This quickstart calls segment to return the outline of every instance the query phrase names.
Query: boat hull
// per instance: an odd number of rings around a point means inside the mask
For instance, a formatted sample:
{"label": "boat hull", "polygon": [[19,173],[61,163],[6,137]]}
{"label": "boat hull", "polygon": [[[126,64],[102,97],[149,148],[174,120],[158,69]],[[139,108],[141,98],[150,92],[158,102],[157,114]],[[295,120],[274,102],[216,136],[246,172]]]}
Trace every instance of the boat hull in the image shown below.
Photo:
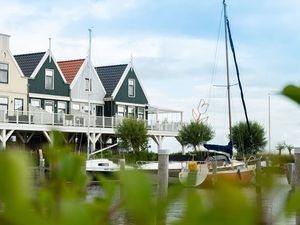
{"label": "boat hull", "polygon": [[218,171],[216,175],[215,174],[216,178],[210,171],[209,173],[204,181],[204,182],[199,185],[201,187],[209,187],[213,185],[215,179],[217,183],[218,182],[224,182],[237,185],[244,185],[249,184],[252,179],[253,179],[255,174],[254,173],[255,167],[249,167],[247,168],[242,168],[239,170],[236,169],[232,170]]}

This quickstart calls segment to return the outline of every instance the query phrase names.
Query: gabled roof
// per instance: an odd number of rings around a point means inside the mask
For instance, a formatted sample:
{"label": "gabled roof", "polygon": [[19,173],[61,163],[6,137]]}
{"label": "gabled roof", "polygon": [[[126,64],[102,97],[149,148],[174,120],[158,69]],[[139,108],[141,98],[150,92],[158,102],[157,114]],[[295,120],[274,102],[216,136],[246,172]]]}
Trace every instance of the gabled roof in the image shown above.
{"label": "gabled roof", "polygon": [[79,70],[83,63],[85,59],[77,59],[73,60],[59,61],[58,64],[68,84],[71,84]]}
{"label": "gabled roof", "polygon": [[128,65],[129,64],[119,64],[121,65],[117,65],[105,66],[95,67],[95,68],[106,91],[106,97],[111,97],[113,92],[117,86],[124,72]]}
{"label": "gabled roof", "polygon": [[26,77],[30,77],[42,59],[46,52],[37,52],[39,53],[35,53],[16,55],[14,57],[17,62],[23,73]]}

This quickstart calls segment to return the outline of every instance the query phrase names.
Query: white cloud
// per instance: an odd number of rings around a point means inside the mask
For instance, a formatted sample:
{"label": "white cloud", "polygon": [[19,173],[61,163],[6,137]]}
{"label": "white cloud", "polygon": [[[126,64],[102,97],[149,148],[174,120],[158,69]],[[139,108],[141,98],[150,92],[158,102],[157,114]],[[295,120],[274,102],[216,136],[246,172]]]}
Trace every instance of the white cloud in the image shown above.
{"label": "white cloud", "polygon": [[[221,88],[211,88],[212,84],[225,84],[224,58],[223,47],[219,49],[216,63],[214,57],[216,44],[216,40],[179,35],[169,36],[165,35],[136,33],[128,35],[113,36],[104,35],[100,36],[93,37],[93,60],[95,65],[103,65],[129,62],[131,53],[134,57],[134,63],[139,76],[144,86],[152,104],[171,108],[184,109],[186,122],[191,119],[191,110],[196,107],[200,99],[210,97],[209,121],[215,127],[216,135],[214,142],[226,143],[227,131],[227,121],[226,90]],[[47,50],[48,46],[48,36],[53,38],[53,51],[58,60],[62,59],[81,58],[86,56],[88,45],[87,34],[82,36],[74,36],[66,31],[69,25],[86,17],[90,19],[96,18],[102,20],[107,20],[119,17],[137,7],[139,1],[131,0],[124,1],[118,0],[90,1],[85,4],[80,3],[68,4],[63,2],[50,5],[46,7],[41,7],[35,3],[9,1],[2,4],[2,13],[0,22],[1,32],[12,34],[11,47],[13,53],[22,53]],[[299,83],[297,69],[290,68],[289,77],[281,74],[286,68],[279,63],[278,55],[272,54],[272,47],[265,50],[241,42],[236,47],[250,117],[261,122],[267,129],[267,94],[278,90],[287,82]],[[300,128],[299,113],[299,108],[286,100],[275,96],[272,102],[272,146],[284,138],[288,143],[300,146],[299,133]],[[243,118],[238,90],[233,90],[233,111],[235,121]],[[214,78],[212,80],[212,70],[215,62],[217,66]],[[236,83],[236,78],[232,78],[232,83]],[[235,74],[233,66],[230,73]],[[68,10],[64,9],[69,6]]]}
{"label": "white cloud", "polygon": [[118,17],[121,17],[123,13],[129,10],[131,10],[135,8],[137,4],[137,0],[101,0],[103,1],[97,0],[93,0],[95,1],[89,1],[88,4],[88,13],[92,16],[99,19],[105,19],[105,20]]}

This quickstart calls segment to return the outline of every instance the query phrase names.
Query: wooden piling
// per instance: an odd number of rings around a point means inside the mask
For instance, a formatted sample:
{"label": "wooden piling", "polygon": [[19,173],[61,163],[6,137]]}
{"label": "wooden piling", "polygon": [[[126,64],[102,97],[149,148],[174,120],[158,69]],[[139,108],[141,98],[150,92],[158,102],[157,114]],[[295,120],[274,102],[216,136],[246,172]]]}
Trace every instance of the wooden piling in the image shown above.
{"label": "wooden piling", "polygon": [[[300,147],[295,147],[294,150],[295,165],[294,166],[294,181],[295,189],[296,191],[300,191]],[[296,217],[296,224],[299,225],[300,225],[300,212],[297,212]]]}
{"label": "wooden piling", "polygon": [[119,159],[120,171],[120,172],[124,172],[125,170],[125,159]]}
{"label": "wooden piling", "polygon": [[42,149],[38,149],[39,161],[39,177],[41,182],[42,182],[45,176],[45,160],[43,156],[43,152]]}
{"label": "wooden piling", "polygon": [[267,220],[267,217],[268,218],[266,209],[263,204],[262,189],[261,184],[262,186],[261,167],[261,161],[259,158],[256,162],[256,200],[258,212],[258,224],[263,225],[268,225],[270,221]]}
{"label": "wooden piling", "polygon": [[211,164],[212,163],[213,178],[212,180],[213,186],[215,186],[217,182],[217,161],[216,160],[212,160]]}
{"label": "wooden piling", "polygon": [[[167,150],[163,149],[159,149],[158,152],[158,182],[157,197],[157,201],[158,205],[162,203],[166,198],[168,193],[168,183],[169,169],[168,171],[169,163],[169,155]],[[163,214],[158,212],[157,219],[157,225],[165,225],[166,223],[166,215]]]}
{"label": "wooden piling", "polygon": [[295,164],[293,163],[287,163],[285,167],[286,167],[286,174],[289,186],[290,184],[293,190],[295,187]]}

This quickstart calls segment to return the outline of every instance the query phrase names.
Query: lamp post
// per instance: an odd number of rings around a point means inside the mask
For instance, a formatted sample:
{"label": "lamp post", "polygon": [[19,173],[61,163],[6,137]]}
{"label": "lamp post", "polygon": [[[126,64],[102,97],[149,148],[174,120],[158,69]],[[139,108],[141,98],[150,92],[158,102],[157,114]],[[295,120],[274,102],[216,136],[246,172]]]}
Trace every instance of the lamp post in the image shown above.
{"label": "lamp post", "polygon": [[268,127],[269,133],[268,131],[269,135],[268,133],[269,139],[269,155],[271,151],[271,100],[270,96],[271,96],[269,92],[268,97]]}

